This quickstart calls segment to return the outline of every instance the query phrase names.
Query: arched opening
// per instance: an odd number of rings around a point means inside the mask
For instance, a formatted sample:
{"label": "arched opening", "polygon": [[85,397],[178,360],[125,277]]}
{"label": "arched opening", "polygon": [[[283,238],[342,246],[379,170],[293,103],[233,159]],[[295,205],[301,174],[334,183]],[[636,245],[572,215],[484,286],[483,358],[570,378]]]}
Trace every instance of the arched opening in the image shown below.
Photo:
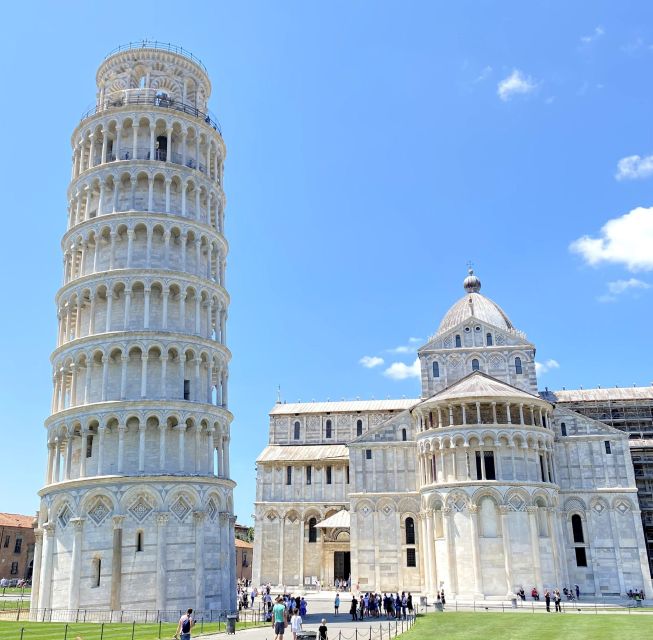
{"label": "arched opening", "polygon": [[309,538],[308,543],[317,543],[317,526],[316,528],[317,521],[315,517],[309,519]]}
{"label": "arched opening", "polygon": [[405,532],[406,544],[411,544],[409,545],[415,544],[415,530],[414,521],[412,517],[408,517],[405,522]]}
{"label": "arched opening", "polygon": [[522,367],[522,362],[520,357],[516,357],[515,360],[515,373],[518,375],[522,375],[523,372]]}
{"label": "arched opening", "polygon": [[326,422],[325,429],[325,437],[328,439],[332,438],[332,422],[329,418]]}
{"label": "arched opening", "polygon": [[561,435],[563,436],[567,436],[567,432],[566,423],[562,422],[561,425]]}
{"label": "arched opening", "polygon": [[402,441],[407,441],[407,432],[406,428],[402,428]]}
{"label": "arched opening", "polygon": [[472,371],[479,371],[480,367],[480,364],[478,359],[474,358],[472,361]]}
{"label": "arched opening", "polygon": [[460,335],[456,335],[455,338],[455,347],[460,347],[462,346],[461,341],[461,337]]}
{"label": "arched opening", "polygon": [[573,514],[571,520],[573,536],[573,541],[576,543],[584,543],[584,536],[581,515]]}
{"label": "arched opening", "polygon": [[294,422],[294,437],[295,441],[300,439],[300,434],[301,426],[299,421]]}
{"label": "arched opening", "polygon": [[356,433],[357,437],[362,435],[363,431],[363,425],[362,420],[358,419],[356,423]]}
{"label": "arched opening", "polygon": [[136,552],[142,552],[143,550],[143,545],[144,535],[142,531],[138,531],[136,537]]}
{"label": "arched opening", "polygon": [[491,333],[487,333],[486,336],[486,346],[492,346],[493,344],[493,338]]}
{"label": "arched opening", "polygon": [[437,362],[433,362],[432,365],[432,370],[433,378],[439,378],[440,374],[439,373],[439,363]]}

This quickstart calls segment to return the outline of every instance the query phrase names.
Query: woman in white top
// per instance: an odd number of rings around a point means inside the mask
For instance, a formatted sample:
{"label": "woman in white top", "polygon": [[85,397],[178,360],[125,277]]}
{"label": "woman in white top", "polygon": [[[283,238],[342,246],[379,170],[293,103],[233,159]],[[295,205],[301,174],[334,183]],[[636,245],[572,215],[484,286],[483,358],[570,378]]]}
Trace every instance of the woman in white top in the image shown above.
{"label": "woman in white top", "polygon": [[291,630],[293,635],[293,640],[297,640],[297,633],[302,631],[302,619],[297,609],[296,608],[293,610],[293,614],[290,621]]}

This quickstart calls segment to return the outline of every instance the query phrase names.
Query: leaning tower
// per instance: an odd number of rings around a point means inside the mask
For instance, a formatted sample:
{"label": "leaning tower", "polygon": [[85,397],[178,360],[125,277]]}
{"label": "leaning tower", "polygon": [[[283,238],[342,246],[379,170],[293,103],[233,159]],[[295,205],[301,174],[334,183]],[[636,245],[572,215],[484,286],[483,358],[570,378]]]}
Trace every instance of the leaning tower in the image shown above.
{"label": "leaning tower", "polygon": [[96,104],[83,115],[72,136],[72,175],[68,193],[67,228],[62,240],[63,282],[56,296],[58,325],[57,344],[51,357],[54,390],[50,417],[46,420],[48,461],[36,532],[32,616],[47,617],[58,610],[169,611],[184,609],[231,610],[235,583],[233,486],[229,470],[230,413],[227,404],[229,350],[226,345],[226,323],[229,298],[225,283],[227,244],[224,234],[223,164],[226,150],[218,125],[206,106],[212,87],[204,65],[187,51],[170,45],[146,41],[114,50],[98,68]]}

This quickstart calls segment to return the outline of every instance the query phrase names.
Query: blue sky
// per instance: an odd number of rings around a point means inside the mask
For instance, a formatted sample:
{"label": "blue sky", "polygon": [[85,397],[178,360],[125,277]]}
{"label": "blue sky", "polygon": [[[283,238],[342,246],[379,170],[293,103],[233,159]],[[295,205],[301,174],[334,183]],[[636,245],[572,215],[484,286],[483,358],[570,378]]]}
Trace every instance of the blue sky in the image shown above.
{"label": "blue sky", "polygon": [[182,44],[203,60],[214,83],[210,106],[220,119],[228,150],[225,175],[229,256],[227,282],[232,298],[228,333],[231,350],[232,474],[237,482],[236,511],[241,521],[249,521],[255,489],[255,458],[267,441],[268,414],[279,386],[286,401],[417,396],[418,380],[411,376],[415,347],[436,329],[442,315],[461,294],[468,259],[474,263],[485,294],[497,301],[537,346],[541,387],[650,384],[653,241],[653,143],[651,132],[653,45],[653,5],[646,2],[346,2],[12,3],[4,8],[0,31],[3,90],[0,151],[4,247],[1,384],[3,460],[0,511],[35,512],[46,459],[44,420],[49,413],[51,389],[50,353],[55,344],[56,319],[53,298],[61,279],[60,239],[65,227],[71,134],[81,114],[95,99],[95,69],[114,46],[145,37]]}

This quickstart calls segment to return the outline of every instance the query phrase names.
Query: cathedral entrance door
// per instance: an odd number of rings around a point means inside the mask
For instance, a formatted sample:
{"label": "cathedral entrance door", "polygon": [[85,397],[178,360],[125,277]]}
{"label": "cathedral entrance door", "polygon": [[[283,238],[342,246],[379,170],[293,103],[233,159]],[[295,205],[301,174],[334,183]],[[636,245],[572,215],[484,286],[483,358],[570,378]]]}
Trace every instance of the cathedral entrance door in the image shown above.
{"label": "cathedral entrance door", "polygon": [[334,579],[343,579],[348,580],[351,572],[350,556],[350,552],[335,551],[334,554]]}

